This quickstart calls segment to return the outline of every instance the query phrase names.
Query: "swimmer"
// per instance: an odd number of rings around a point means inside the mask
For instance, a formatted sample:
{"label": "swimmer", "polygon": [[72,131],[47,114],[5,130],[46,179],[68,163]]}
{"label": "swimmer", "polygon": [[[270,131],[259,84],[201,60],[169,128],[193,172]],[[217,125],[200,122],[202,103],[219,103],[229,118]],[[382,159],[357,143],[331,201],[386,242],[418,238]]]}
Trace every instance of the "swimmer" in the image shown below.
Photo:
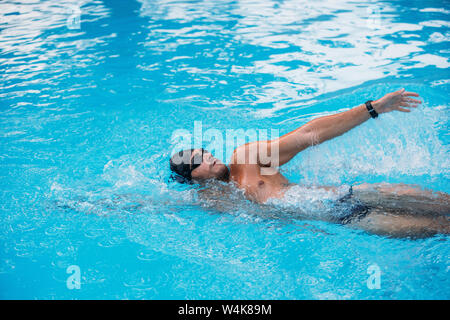
{"label": "swimmer", "polygon": [[[317,118],[290,132],[274,140],[253,142],[242,145],[235,149],[227,166],[204,149],[193,149],[181,151],[173,155],[170,160],[170,168],[178,182],[201,183],[213,180],[231,182],[245,194],[246,198],[260,204],[266,203],[271,199],[281,199],[293,185],[276,169],[291,160],[300,152],[311,146],[320,144],[343,134],[372,118],[392,111],[409,112],[420,104],[419,94],[402,89],[388,94],[377,100],[364,103],[349,110],[332,115]],[[347,216],[339,222],[353,225],[375,233],[396,236],[432,235],[438,233],[450,233],[450,194],[423,190],[418,186],[382,183],[380,184],[364,184],[352,186],[346,196],[342,197],[338,203],[357,202]],[[321,186],[325,190],[333,192],[339,188],[331,186]]]}

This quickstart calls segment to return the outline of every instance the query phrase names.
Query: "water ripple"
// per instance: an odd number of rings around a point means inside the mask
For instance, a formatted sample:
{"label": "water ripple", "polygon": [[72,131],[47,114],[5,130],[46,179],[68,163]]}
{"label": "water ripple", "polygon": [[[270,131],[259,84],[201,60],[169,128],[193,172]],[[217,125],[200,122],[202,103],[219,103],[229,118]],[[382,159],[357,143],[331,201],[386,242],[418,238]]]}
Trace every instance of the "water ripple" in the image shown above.
{"label": "water ripple", "polygon": [[[365,124],[337,140],[302,153],[283,170],[292,181],[338,185],[362,180],[416,183],[448,192],[450,178],[448,116],[450,11],[446,2],[376,1],[223,0],[55,1],[4,0],[0,2],[0,222],[0,272],[11,289],[0,298],[178,298],[333,299],[364,298],[448,298],[448,239],[443,236],[421,241],[401,241],[370,236],[362,232],[320,222],[298,221],[249,202],[236,191],[226,214],[218,214],[207,201],[198,200],[197,190],[169,183],[168,158],[171,152],[171,136],[174,129],[192,129],[194,121],[202,120],[204,129],[279,128],[282,135],[314,118],[341,111],[401,87],[420,92],[424,106],[410,114],[392,114]],[[367,265],[376,261],[388,276],[377,293],[366,291]],[[65,287],[67,265],[80,265],[83,285],[79,297]],[[80,29],[67,28],[74,7],[81,9]]]}

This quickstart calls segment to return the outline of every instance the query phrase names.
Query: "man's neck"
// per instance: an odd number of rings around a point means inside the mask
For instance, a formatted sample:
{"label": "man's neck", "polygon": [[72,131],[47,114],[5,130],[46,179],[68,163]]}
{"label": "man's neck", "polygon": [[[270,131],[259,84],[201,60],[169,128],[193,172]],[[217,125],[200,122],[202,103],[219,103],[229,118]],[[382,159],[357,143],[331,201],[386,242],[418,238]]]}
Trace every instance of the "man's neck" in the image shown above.
{"label": "man's neck", "polygon": [[229,182],[230,180],[230,170],[227,165],[227,170],[226,174],[219,180],[226,182]]}

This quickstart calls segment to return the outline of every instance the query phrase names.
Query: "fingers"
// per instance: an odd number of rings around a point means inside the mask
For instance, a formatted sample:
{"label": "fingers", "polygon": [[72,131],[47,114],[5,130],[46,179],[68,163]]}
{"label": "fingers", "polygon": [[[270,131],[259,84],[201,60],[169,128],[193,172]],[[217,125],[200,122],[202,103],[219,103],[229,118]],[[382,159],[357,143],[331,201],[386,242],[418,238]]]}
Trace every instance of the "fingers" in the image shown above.
{"label": "fingers", "polygon": [[405,96],[410,96],[419,97],[419,94],[414,92],[403,92],[402,95]]}
{"label": "fingers", "polygon": [[421,101],[416,99],[408,98],[403,98],[403,101],[410,103],[420,104],[423,102]]}
{"label": "fingers", "polygon": [[402,89],[395,91],[395,93],[400,94],[403,96],[410,96],[419,97],[419,94],[415,92],[404,91],[406,90],[403,87]]}
{"label": "fingers", "polygon": [[413,108],[417,108],[418,106],[417,104],[405,102],[403,102],[399,104],[399,106],[404,107]]}
{"label": "fingers", "polygon": [[411,110],[409,109],[404,108],[400,107],[398,107],[397,110],[403,112],[411,112]]}
{"label": "fingers", "polygon": [[410,96],[418,96],[418,94],[413,92],[405,92],[402,96],[401,102],[399,103],[399,107],[397,110],[404,112],[410,112],[411,110],[405,108],[417,108],[419,104],[423,103],[420,100],[411,98],[405,96],[406,93],[410,94]]}

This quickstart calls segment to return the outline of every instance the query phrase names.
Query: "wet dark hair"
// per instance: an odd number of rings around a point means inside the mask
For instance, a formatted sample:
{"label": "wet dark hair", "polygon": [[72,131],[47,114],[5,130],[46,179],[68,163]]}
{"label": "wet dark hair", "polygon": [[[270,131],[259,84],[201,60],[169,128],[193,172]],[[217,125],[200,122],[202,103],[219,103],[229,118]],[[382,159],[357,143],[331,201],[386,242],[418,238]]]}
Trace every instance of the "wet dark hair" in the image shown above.
{"label": "wet dark hair", "polygon": [[197,149],[187,149],[174,154],[171,158],[169,162],[170,162],[170,170],[175,174],[172,174],[171,178],[176,181],[182,183],[191,183],[192,179],[192,171],[196,168],[202,163],[203,159],[203,153],[206,151],[201,147],[202,154],[198,156],[196,154],[191,161],[192,153]]}

